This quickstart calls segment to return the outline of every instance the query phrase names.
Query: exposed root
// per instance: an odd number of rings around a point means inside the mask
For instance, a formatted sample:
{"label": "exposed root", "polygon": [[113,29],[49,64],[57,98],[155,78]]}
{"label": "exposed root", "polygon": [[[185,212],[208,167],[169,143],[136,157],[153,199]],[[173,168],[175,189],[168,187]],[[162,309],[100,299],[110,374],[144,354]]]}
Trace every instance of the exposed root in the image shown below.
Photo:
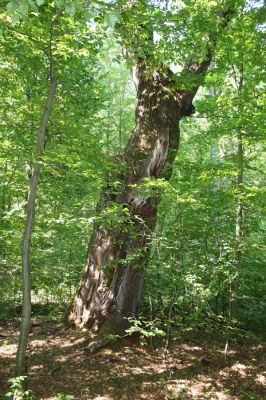
{"label": "exposed root", "polygon": [[90,342],[86,349],[89,353],[93,353],[98,351],[100,349],[110,344],[111,342],[111,340],[109,339],[101,339],[97,340]]}

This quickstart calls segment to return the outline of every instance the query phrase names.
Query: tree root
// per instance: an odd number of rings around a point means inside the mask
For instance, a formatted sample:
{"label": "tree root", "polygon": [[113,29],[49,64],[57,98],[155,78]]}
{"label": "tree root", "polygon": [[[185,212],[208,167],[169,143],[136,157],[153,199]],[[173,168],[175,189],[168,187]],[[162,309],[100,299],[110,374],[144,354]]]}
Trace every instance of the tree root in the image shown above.
{"label": "tree root", "polygon": [[97,352],[100,349],[110,344],[111,342],[111,340],[109,339],[100,339],[98,340],[97,340],[90,342],[86,348],[87,351],[92,354],[93,353]]}

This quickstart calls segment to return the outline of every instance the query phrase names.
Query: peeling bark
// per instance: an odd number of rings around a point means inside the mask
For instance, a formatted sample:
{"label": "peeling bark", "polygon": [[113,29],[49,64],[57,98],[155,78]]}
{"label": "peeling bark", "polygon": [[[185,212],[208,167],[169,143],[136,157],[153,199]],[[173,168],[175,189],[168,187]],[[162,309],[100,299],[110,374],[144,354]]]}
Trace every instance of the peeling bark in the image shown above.
{"label": "peeling bark", "polygon": [[[143,272],[147,258],[157,215],[157,206],[160,200],[158,193],[147,196],[139,186],[147,178],[162,178],[169,180],[172,174],[172,170],[180,139],[179,123],[183,116],[190,116],[194,110],[192,102],[201,83],[202,77],[210,65],[212,56],[210,48],[216,45],[217,30],[209,34],[209,50],[203,62],[189,61],[182,72],[185,81],[191,85],[187,90],[177,86],[172,71],[163,69],[151,72],[152,59],[153,55],[151,51],[153,38],[152,24],[144,21],[144,26],[140,24],[132,34],[132,52],[136,61],[132,72],[132,76],[137,92],[137,102],[135,116],[135,127],[120,159],[125,171],[120,176],[122,190],[115,194],[110,185],[103,190],[98,207],[100,213],[112,205],[117,204],[129,214],[131,229],[127,230],[122,227],[104,227],[99,224],[95,224],[91,238],[83,277],[68,316],[69,322],[78,327],[88,326],[123,335],[128,325],[127,317],[136,314],[140,300],[143,282]],[[226,6],[224,11],[217,14],[221,29],[225,28],[235,12]],[[145,34],[142,38],[142,51],[138,47],[138,35],[144,30]],[[132,13],[139,4],[138,0],[130,0]],[[147,54],[143,54],[143,37],[145,37],[147,48]],[[107,265],[111,263],[113,267],[108,271]],[[125,50],[126,57],[131,53]]]}
{"label": "peeling bark", "polygon": [[[157,207],[160,199],[158,194],[148,196],[138,187],[146,177],[170,179],[174,160],[178,149],[180,136],[179,123],[182,117],[191,115],[194,109],[192,103],[198,88],[194,83],[190,91],[172,90],[171,72],[167,75],[160,72],[148,73],[144,62],[140,62],[134,69],[135,81],[137,88],[137,102],[135,116],[135,127],[128,142],[120,161],[125,167],[120,180],[124,189],[117,194],[112,194],[112,190],[108,187],[103,190],[98,207],[100,213],[112,204],[118,204],[129,212],[132,229],[128,231],[121,228],[102,228],[100,223],[95,224],[89,246],[88,255],[83,277],[69,315],[69,321],[78,327],[89,326],[97,330],[101,325],[103,330],[119,334],[123,334],[128,326],[127,317],[136,314],[140,300],[143,282],[143,270],[148,257],[152,234],[156,223]],[[200,75],[206,71],[210,63],[210,59],[201,63],[189,63],[186,68],[186,72],[191,76]],[[114,266],[111,280],[107,275],[105,269],[109,261]]]}

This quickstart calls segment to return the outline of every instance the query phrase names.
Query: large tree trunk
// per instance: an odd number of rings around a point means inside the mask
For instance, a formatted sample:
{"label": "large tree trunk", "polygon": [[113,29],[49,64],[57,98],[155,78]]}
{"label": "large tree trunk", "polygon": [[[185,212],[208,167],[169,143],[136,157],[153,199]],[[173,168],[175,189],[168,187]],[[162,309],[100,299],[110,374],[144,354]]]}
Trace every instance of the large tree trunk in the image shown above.
{"label": "large tree trunk", "polygon": [[[125,149],[121,162],[124,172],[120,174],[120,179],[123,189],[118,193],[114,191],[111,184],[103,190],[98,207],[99,212],[105,214],[107,209],[116,204],[119,213],[125,215],[128,223],[124,226],[118,225],[112,227],[104,225],[101,221],[95,224],[89,245],[88,256],[83,277],[69,315],[69,321],[79,327],[86,325],[97,329],[101,326],[103,330],[119,334],[123,334],[128,326],[127,317],[134,315],[137,311],[140,300],[143,282],[143,271],[149,252],[152,235],[156,222],[157,206],[160,199],[158,193],[153,196],[138,187],[147,177],[170,179],[173,164],[179,144],[179,122],[183,116],[190,115],[193,111],[192,101],[197,91],[199,83],[198,77],[207,70],[210,63],[209,59],[201,63],[191,62],[186,66],[185,71],[192,81],[190,91],[171,89],[175,86],[171,80],[171,71],[164,75],[160,72],[149,73],[143,61],[139,61],[135,69],[135,82],[137,90],[137,100],[135,120],[135,127]],[[197,75],[197,85],[194,78]]]}

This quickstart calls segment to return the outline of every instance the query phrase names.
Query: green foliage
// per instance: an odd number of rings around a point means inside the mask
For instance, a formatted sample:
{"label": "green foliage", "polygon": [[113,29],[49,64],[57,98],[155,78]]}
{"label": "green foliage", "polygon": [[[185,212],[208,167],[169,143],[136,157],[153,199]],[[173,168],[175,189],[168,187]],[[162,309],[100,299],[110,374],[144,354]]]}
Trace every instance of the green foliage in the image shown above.
{"label": "green foliage", "polygon": [[[227,31],[220,39],[215,61],[206,78],[206,83],[210,90],[201,90],[195,101],[196,111],[195,118],[182,122],[181,148],[177,157],[171,182],[172,189],[167,189],[160,208],[152,255],[147,271],[146,299],[143,304],[145,310],[152,308],[154,315],[162,314],[162,319],[173,302],[173,326],[179,327],[200,325],[226,331],[227,323],[231,325],[233,332],[239,325],[228,315],[231,302],[237,303],[237,320],[247,329],[254,328],[261,333],[266,329],[264,323],[266,278],[265,261],[262,256],[265,251],[265,214],[263,204],[265,200],[265,176],[263,169],[265,158],[264,132],[262,118],[265,105],[263,55],[262,32],[257,23],[257,12],[250,7],[235,16]],[[237,268],[236,255],[236,210],[239,198],[243,205],[241,248],[241,265]],[[240,133],[244,152],[242,167],[239,163],[238,144]],[[243,172],[243,182],[240,186],[236,180],[241,167]],[[230,292],[232,287],[236,288],[232,298]],[[150,307],[149,296],[153,302]]]}
{"label": "green foliage", "polygon": [[256,400],[257,398],[257,396],[251,391],[246,389],[242,389],[243,393],[243,397],[242,395],[241,400]]}
{"label": "green foliage", "polygon": [[10,383],[10,390],[6,393],[5,397],[12,399],[21,400],[33,400],[34,397],[31,395],[29,390],[24,390],[23,386],[23,382],[28,378],[25,376],[21,376],[17,377],[11,378],[7,381]]}
{"label": "green foliage", "polygon": [[121,336],[116,334],[110,333],[106,333],[103,335],[104,339],[105,339],[109,342],[114,343],[118,341],[121,337]]}
{"label": "green foliage", "polygon": [[187,388],[183,388],[179,390],[178,391],[173,389],[169,394],[169,397],[167,397],[171,400],[181,400],[188,394],[188,390]]}
{"label": "green foliage", "polygon": [[[98,36],[98,28],[85,24],[78,15],[74,17],[61,16],[57,27],[58,37],[53,43],[54,64],[58,83],[55,105],[49,123],[38,198],[37,210],[31,248],[39,250],[32,252],[31,261],[33,302],[71,301],[84,261],[89,233],[95,216],[94,211],[100,189],[105,183],[108,169],[113,162],[105,149],[112,147],[113,155],[120,151],[132,127],[134,96],[128,72],[123,64],[118,64],[113,60],[119,49],[111,50],[111,40],[100,49],[103,35]],[[20,21],[19,29],[5,14],[0,19],[0,26],[2,30],[0,55],[1,85],[0,93],[2,98],[0,135],[2,144],[0,158],[1,191],[0,198],[0,249],[1,303],[7,305],[10,298],[19,302],[21,295],[21,238],[25,214],[25,206],[28,181],[33,160],[35,137],[47,90],[47,75],[48,71],[47,54],[50,37],[50,25],[54,10],[52,6],[39,9],[38,13],[29,13],[26,20]],[[114,112],[118,118],[110,120]],[[5,306],[3,312],[9,308]]]}
{"label": "green foliage", "polygon": [[[105,2],[14,0],[1,3],[0,30],[0,93],[1,97],[0,124],[1,151],[0,156],[0,234],[1,313],[6,319],[21,299],[21,238],[24,224],[26,198],[31,168],[34,160],[34,142],[47,91],[48,59],[50,44],[54,55],[54,63],[58,84],[55,105],[49,122],[32,243],[31,265],[33,303],[69,302],[72,298],[84,264],[89,235],[96,224],[110,231],[114,229],[135,239],[142,222],[130,214],[128,207],[112,203],[102,212],[95,211],[101,187],[108,187],[112,196],[118,195],[123,188],[118,175],[125,172],[112,157],[122,152],[134,123],[135,93],[128,68],[136,55],[145,60],[152,72],[157,68],[173,71],[173,83],[188,89],[193,82],[181,73],[182,65],[191,58],[203,61],[211,45],[208,33],[214,26],[217,33],[215,57],[207,76],[199,78],[206,84],[195,100],[196,114],[182,123],[181,130],[182,138],[171,181],[149,178],[131,187],[142,197],[163,196],[158,211],[158,220],[146,273],[145,289],[142,307],[143,320],[132,320],[131,332],[139,332],[143,339],[164,334],[169,330],[179,332],[196,326],[225,331],[228,324],[235,332],[239,327],[261,331],[265,330],[265,214],[265,146],[264,141],[265,79],[263,27],[263,10],[243,1],[232,2],[237,11],[223,35],[219,35],[219,16],[224,6],[222,1],[199,1],[169,2],[168,8],[159,2],[138,2],[132,11],[127,2]],[[239,200],[243,202],[243,233],[241,239],[241,268],[236,267],[236,208]],[[240,166],[237,150],[240,133],[244,149],[243,170],[244,179],[241,185],[236,184]],[[64,11],[58,21],[56,39],[51,39],[51,22],[60,10]],[[138,260],[148,254],[146,247],[127,258],[138,267]],[[228,311],[233,299],[238,305],[236,318],[229,318]],[[156,33],[153,45],[148,45],[151,27]],[[125,61],[121,56],[121,45],[129,50]],[[117,264],[106,264],[106,270],[113,271]],[[54,315],[52,310],[45,309],[46,314]]]}
{"label": "green foliage", "polygon": [[157,319],[151,320],[147,320],[143,317],[139,317],[138,319],[130,317],[129,316],[128,320],[131,326],[126,330],[127,334],[131,335],[137,332],[140,336],[140,340],[142,344],[146,344],[147,339],[150,339],[154,337],[161,337],[165,336],[165,334],[164,330],[160,329],[160,321]]}
{"label": "green foliage", "polygon": [[59,393],[55,396],[49,399],[52,400],[73,400],[74,398],[74,396],[72,395],[66,394],[62,392],[60,393]]}

